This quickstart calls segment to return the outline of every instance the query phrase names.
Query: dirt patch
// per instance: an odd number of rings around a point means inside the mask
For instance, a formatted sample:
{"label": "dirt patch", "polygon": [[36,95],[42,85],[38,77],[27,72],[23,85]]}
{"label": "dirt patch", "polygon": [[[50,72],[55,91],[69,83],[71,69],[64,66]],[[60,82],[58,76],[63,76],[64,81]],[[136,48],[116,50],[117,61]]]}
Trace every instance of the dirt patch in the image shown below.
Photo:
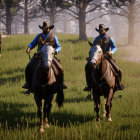
{"label": "dirt patch", "polygon": [[123,45],[125,46],[121,46],[120,45],[119,50],[122,51],[128,55],[123,55],[125,56],[121,55],[121,57],[125,60],[130,61],[138,63],[140,63],[140,44],[139,46],[137,45],[132,45],[134,46],[130,45]]}

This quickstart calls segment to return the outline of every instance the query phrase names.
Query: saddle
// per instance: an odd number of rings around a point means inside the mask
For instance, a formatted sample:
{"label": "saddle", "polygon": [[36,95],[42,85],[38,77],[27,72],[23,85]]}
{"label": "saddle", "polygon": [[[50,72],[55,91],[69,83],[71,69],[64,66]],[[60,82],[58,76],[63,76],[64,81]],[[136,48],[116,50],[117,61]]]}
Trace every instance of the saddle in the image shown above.
{"label": "saddle", "polygon": [[114,75],[120,79],[121,82],[122,76],[122,72],[118,65],[117,65],[115,61],[112,57],[113,56],[109,56],[105,55],[104,56],[109,63],[110,65],[109,66],[111,69]]}

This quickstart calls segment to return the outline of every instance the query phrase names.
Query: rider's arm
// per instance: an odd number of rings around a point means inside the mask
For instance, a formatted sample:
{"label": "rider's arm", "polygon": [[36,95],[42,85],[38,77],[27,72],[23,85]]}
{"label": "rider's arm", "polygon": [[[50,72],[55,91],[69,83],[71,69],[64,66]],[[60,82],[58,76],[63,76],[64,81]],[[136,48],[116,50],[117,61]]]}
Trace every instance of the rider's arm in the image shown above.
{"label": "rider's arm", "polygon": [[112,37],[110,40],[111,53],[114,54],[116,52],[117,48],[113,39]]}
{"label": "rider's arm", "polygon": [[97,38],[96,36],[93,42],[93,45],[95,45],[97,40]]}
{"label": "rider's arm", "polygon": [[55,41],[55,46],[56,48],[55,49],[56,53],[59,53],[61,49],[61,47],[59,43],[58,39],[55,35],[54,37]]}
{"label": "rider's arm", "polygon": [[34,39],[28,46],[30,49],[31,51],[37,44],[39,39],[39,35],[37,35]]}

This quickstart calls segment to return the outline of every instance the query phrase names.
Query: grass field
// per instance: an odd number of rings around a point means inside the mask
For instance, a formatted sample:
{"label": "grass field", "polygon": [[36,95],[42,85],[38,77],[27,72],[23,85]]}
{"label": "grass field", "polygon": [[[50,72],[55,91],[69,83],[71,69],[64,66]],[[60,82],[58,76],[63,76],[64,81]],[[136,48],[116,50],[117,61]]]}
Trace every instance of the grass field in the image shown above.
{"label": "grass field", "polygon": [[[38,133],[39,124],[39,120],[36,114],[37,109],[32,93],[30,96],[26,96],[21,92],[25,91],[21,88],[25,81],[24,73],[26,65],[29,61],[28,56],[25,52],[27,46],[35,36],[29,35],[12,36],[4,39],[2,47],[2,56],[0,60],[0,140],[10,139],[15,140],[31,140],[29,139],[37,140],[41,139],[46,140],[115,140],[134,140],[140,140],[140,64],[125,61],[121,59],[123,55],[120,48],[114,56],[116,60],[118,65],[122,68],[123,72],[123,83],[128,87],[124,91],[116,92],[113,99],[112,116],[112,122],[108,124],[107,120],[101,117],[101,121],[96,123],[96,115],[94,111],[94,105],[93,100],[86,100],[87,93],[82,91],[86,83],[85,80],[84,68],[88,54],[89,48],[87,42],[83,41],[78,41],[78,35],[63,35],[59,34],[58,36],[62,49],[60,54],[58,54],[58,58],[60,58],[63,67],[65,71],[65,84],[69,87],[65,92],[65,99],[63,107],[60,110],[57,106],[54,97],[53,104],[50,116],[50,128],[45,130],[43,134]],[[31,53],[32,56],[36,50],[35,48]],[[123,98],[118,98],[119,94],[121,94]],[[103,111],[101,108],[101,115]]]}

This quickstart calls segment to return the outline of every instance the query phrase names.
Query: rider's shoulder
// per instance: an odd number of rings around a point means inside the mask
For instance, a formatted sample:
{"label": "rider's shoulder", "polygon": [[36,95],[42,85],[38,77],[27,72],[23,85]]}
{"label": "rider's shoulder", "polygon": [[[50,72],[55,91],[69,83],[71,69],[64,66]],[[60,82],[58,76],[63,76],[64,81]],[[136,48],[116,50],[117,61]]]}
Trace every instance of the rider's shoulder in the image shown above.
{"label": "rider's shoulder", "polygon": [[105,38],[112,38],[108,35],[106,35]]}
{"label": "rider's shoulder", "polygon": [[39,33],[39,34],[36,35],[38,36],[43,36],[43,33]]}

